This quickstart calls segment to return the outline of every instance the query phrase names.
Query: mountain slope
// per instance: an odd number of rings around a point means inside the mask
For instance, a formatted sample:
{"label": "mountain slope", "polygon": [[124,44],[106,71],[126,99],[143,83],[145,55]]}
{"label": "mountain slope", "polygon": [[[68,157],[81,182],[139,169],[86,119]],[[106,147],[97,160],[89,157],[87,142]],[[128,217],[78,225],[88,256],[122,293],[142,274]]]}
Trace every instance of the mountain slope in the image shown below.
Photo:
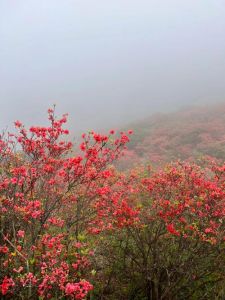
{"label": "mountain slope", "polygon": [[193,107],[173,113],[155,115],[140,122],[134,123],[129,126],[135,131],[127,153],[129,161],[140,161],[144,162],[148,161],[153,162],[165,162],[178,159],[187,159],[192,158],[197,159],[205,155],[212,156],[224,160],[225,156],[225,103],[220,103],[220,104],[203,107]]}

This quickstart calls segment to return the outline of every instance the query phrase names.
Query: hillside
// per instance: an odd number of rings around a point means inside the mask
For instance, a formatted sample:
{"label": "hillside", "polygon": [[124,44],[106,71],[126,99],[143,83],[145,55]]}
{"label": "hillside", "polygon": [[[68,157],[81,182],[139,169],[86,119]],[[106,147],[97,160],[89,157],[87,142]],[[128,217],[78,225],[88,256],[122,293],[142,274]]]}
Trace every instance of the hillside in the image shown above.
{"label": "hillside", "polygon": [[175,112],[166,114],[158,114],[136,123],[128,125],[134,130],[134,133],[127,152],[127,163],[140,161],[144,162],[148,161],[153,163],[166,162],[177,159],[183,159],[181,160],[192,158],[197,159],[203,156],[212,156],[223,160],[225,156],[225,103],[221,103],[219,104],[202,107],[193,107]]}

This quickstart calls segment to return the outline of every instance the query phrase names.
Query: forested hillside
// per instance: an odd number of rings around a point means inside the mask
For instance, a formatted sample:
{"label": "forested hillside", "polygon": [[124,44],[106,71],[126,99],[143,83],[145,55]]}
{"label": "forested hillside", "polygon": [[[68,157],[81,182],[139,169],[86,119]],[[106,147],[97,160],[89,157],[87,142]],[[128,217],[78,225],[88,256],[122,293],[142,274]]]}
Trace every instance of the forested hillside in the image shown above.
{"label": "forested hillside", "polygon": [[182,159],[182,160],[191,158],[198,159],[204,156],[212,156],[223,160],[225,156],[225,102],[223,103],[209,106],[193,107],[176,112],[165,114],[157,114],[142,121],[129,125],[134,131],[131,143],[129,145],[129,150],[127,154],[127,163],[137,161],[156,163],[162,163],[178,159]]}

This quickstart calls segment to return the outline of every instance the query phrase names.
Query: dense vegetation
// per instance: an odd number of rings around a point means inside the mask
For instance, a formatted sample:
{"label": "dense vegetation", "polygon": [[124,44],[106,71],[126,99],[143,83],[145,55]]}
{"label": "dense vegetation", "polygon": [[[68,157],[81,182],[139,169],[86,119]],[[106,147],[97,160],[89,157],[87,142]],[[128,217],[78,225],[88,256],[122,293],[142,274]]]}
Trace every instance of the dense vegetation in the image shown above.
{"label": "dense vegetation", "polygon": [[[54,110],[49,109],[48,114],[50,123],[48,127],[32,127],[27,130],[19,121],[15,122],[18,134],[2,134],[0,141],[0,208],[1,214],[0,227],[0,291],[2,299],[81,299],[142,300],[225,299],[225,238],[224,234],[225,198],[225,162],[210,158],[200,165],[193,162],[173,162],[155,170],[148,166],[140,167],[121,173],[113,167],[114,163],[122,154],[132,132],[116,134],[113,130],[107,135],[102,135],[92,132],[83,135],[79,150],[74,151],[72,143],[62,138],[70,132],[62,127],[67,120],[67,115],[57,120]],[[216,138],[221,139],[222,133],[219,120],[211,131],[213,136],[216,127]]]}
{"label": "dense vegetation", "polygon": [[223,160],[225,156],[225,103],[202,107],[201,106],[191,107],[177,112],[164,114],[157,114],[144,120],[131,125],[134,130],[134,134],[131,141],[127,155],[129,159],[123,162],[124,166],[128,166],[132,163],[137,162],[150,162],[157,165],[179,159],[201,159],[202,156],[211,156]]}

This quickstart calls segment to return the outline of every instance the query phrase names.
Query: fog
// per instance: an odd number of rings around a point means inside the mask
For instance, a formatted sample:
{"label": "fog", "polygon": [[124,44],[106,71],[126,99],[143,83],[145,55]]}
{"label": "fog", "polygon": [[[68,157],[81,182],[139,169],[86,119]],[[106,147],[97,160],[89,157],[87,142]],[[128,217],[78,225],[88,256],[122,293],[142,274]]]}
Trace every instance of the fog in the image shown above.
{"label": "fog", "polygon": [[0,129],[17,119],[22,120],[27,124],[41,124],[45,120],[47,108],[55,103],[58,115],[67,111],[70,115],[70,127],[73,132],[95,128],[99,129],[119,126],[147,116],[155,112],[174,110],[186,105],[225,101],[225,1],[199,0],[107,0],[46,0],[0,0]]}

